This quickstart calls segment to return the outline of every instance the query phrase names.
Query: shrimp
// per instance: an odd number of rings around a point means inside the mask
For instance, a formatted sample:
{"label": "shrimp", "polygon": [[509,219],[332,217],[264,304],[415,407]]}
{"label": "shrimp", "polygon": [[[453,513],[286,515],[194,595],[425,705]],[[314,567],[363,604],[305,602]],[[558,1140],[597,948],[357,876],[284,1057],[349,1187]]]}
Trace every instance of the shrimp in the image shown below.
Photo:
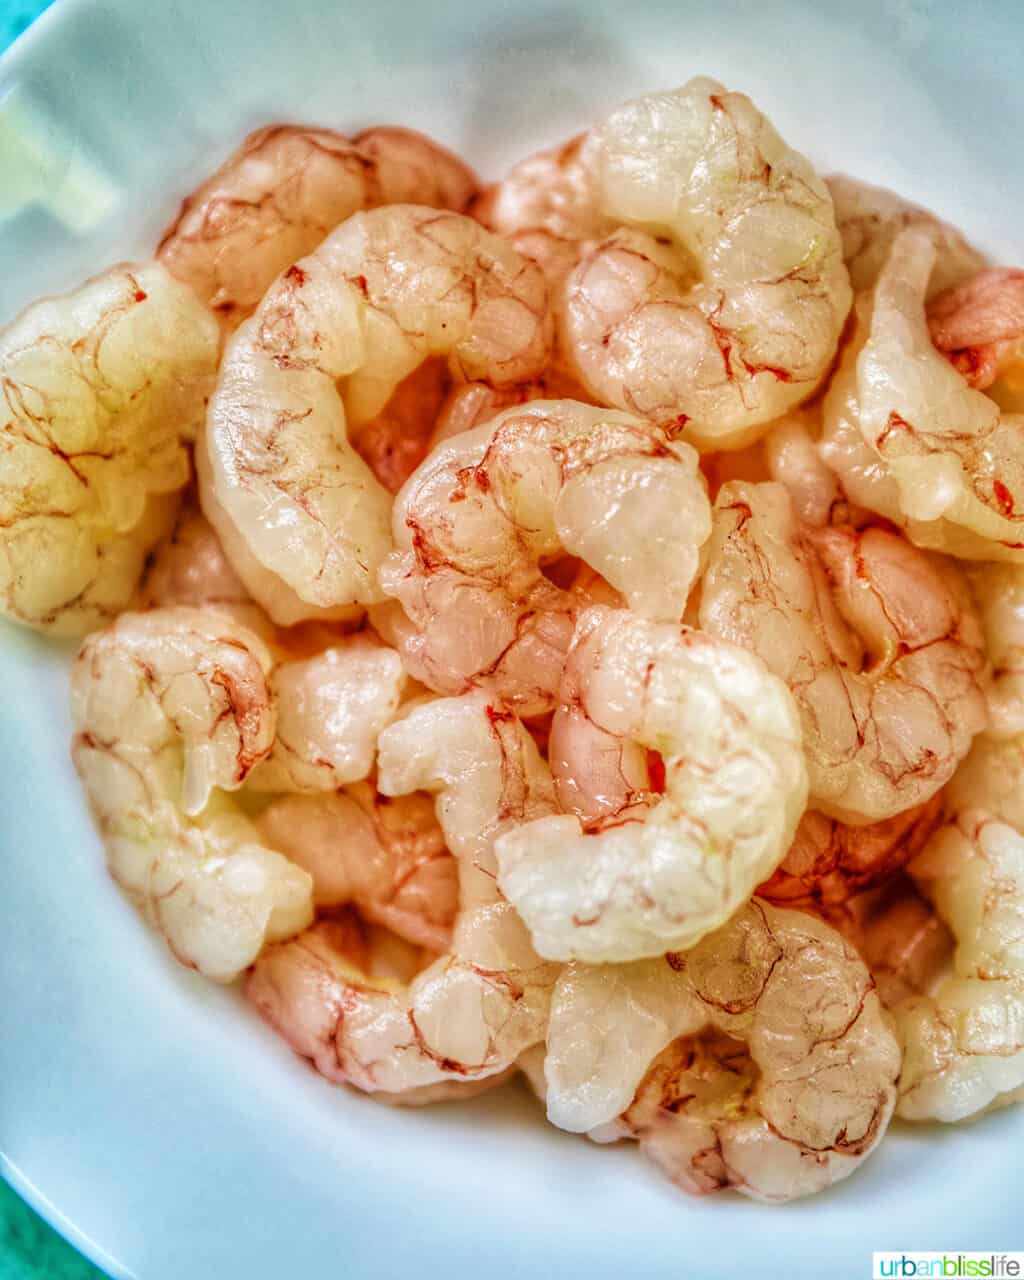
{"label": "shrimp", "polygon": [[1024,416],[1001,412],[996,403],[972,387],[932,344],[925,311],[926,290],[937,252],[927,234],[911,228],[898,235],[871,297],[858,305],[858,327],[825,399],[823,454],[852,500],[903,527],[916,544],[967,559],[1024,561]]}
{"label": "shrimp", "polygon": [[1014,737],[1024,733],[1024,565],[992,563],[970,566],[968,577],[977,606],[984,634],[986,651],[992,667],[991,680],[986,687],[988,714],[987,733],[998,738]]}
{"label": "shrimp", "polygon": [[953,813],[967,809],[981,809],[1004,823],[1024,832],[1024,734],[1001,739],[985,733],[975,739],[970,752],[948,788],[949,807]]}
{"label": "shrimp", "polygon": [[378,735],[396,716],[407,682],[400,655],[370,635],[358,634],[340,639],[312,656],[277,665],[270,682],[278,707],[277,730],[271,753],[250,772],[249,789],[303,793],[333,792],[343,785],[365,779],[373,767]]}
{"label": "shrimp", "polygon": [[0,333],[0,430],[4,462],[0,483],[0,612],[29,627],[59,635],[79,635],[110,620],[130,602],[149,550],[167,534],[174,520],[178,492],[189,478],[186,442],[200,425],[217,358],[217,328],[211,313],[158,265],[117,266],[64,296],[34,303]]}
{"label": "shrimp", "polygon": [[852,897],[890,878],[910,861],[922,848],[942,818],[942,797],[939,793],[929,801],[881,821],[864,826],[849,826],[814,810],[808,810],[801,819],[792,845],[771,877],[758,887],[757,895],[780,906],[817,910],[827,916],[828,910],[846,903]]}
{"label": "shrimp", "polygon": [[392,518],[396,550],[382,564],[380,580],[385,592],[399,601],[409,622],[384,620],[386,638],[399,645],[411,674],[439,693],[456,693],[483,683],[522,715],[537,715],[551,708],[572,630],[573,597],[546,578],[542,565],[562,551],[580,557],[625,596],[630,608],[643,616],[675,620],[681,617],[710,527],[710,508],[693,448],[667,439],[661,430],[641,418],[564,401],[540,401],[504,412],[482,428],[460,434],[435,450],[398,496]]}
{"label": "shrimp", "polygon": [[789,148],[748,98],[707,79],[696,79],[674,92],[654,94],[623,107],[587,136],[580,158],[598,190],[600,210],[621,228],[586,251],[568,279],[559,302],[560,338],[580,380],[597,399],[654,419],[706,449],[740,446],[758,436],[763,425],[810,396],[829,369],[852,298],[827,188],[804,158]]}
{"label": "shrimp", "polygon": [[456,867],[435,817],[433,798],[419,793],[393,797],[382,796],[368,783],[356,783],[337,793],[312,796],[287,795],[274,801],[255,822],[262,839],[312,876],[314,905],[322,909],[352,903],[364,918],[417,945],[442,953],[449,949],[458,893]]}
{"label": "shrimp", "polygon": [[[778,864],[791,841],[808,795],[796,704],[787,689],[754,655],[678,624],[648,622],[630,612],[595,606],[581,615],[570,655],[570,682],[580,714],[605,735],[660,753],[664,768],[664,790],[640,821],[623,820],[590,833],[575,814],[541,817],[501,834],[496,843],[500,889],[525,919],[538,953],[553,960],[624,961],[690,946],[727,919]],[[587,792],[590,760],[584,750],[578,767],[579,791]],[[555,720],[573,713],[574,707],[561,703]]]}
{"label": "shrimp", "polygon": [[634,1137],[683,1190],[698,1195],[730,1186],[760,1201],[783,1201],[810,1194],[849,1176],[877,1146],[885,1132],[895,1104],[901,1057],[869,972],[852,947],[826,923],[804,913],[782,910],[754,899],[690,951],[620,966],[568,965],[556,983],[547,1040],[546,1076],[548,1117],[558,1126],[606,1141]]}
{"label": "shrimp", "polygon": [[[392,494],[396,493],[429,452],[435,436],[435,425],[445,406],[448,380],[443,362],[437,358],[430,358],[400,383],[382,413],[361,426],[352,439],[353,446],[385,489]],[[470,384],[481,387],[485,384]]]}
{"label": "shrimp", "polygon": [[962,581],[951,566],[930,559],[901,537],[877,527],[832,526],[814,530],[797,524],[787,490],[774,483],[753,485],[733,481],[718,494],[707,570],[702,585],[699,623],[710,635],[752,649],[791,689],[800,709],[812,807],[845,823],[860,825],[887,819],[929,800],[950,778],[984,723],[984,700],[980,680],[985,664],[980,628]]}
{"label": "shrimp", "polygon": [[980,390],[987,388],[1006,370],[1024,361],[1024,271],[1004,268],[983,270],[971,279],[933,299],[927,311],[930,335],[936,348],[944,353],[971,386]]}
{"label": "shrimp", "polygon": [[184,200],[179,215],[162,236],[157,256],[171,274],[186,284],[216,311],[226,332],[232,331],[254,310],[273,280],[293,262],[311,252],[336,225],[363,208],[410,201],[463,212],[476,192],[477,178],[457,157],[424,135],[398,128],[373,128],[350,139],[330,130],[278,124],[253,132],[224,164]]}
{"label": "shrimp", "polygon": [[952,971],[930,995],[911,997],[893,1010],[905,1052],[897,1114],[908,1120],[937,1119],[952,1123],[1019,1099],[1024,1085],[1024,835],[983,810],[966,808],[941,830],[909,867],[914,880],[952,930],[957,942]]}
{"label": "shrimp", "polygon": [[522,922],[494,887],[493,842],[505,827],[554,808],[550,777],[528,733],[516,719],[476,694],[422,703],[380,735],[378,788],[383,794],[436,793],[438,822],[459,865],[459,906],[451,949],[406,984],[375,982],[312,932],[269,952],[256,963],[246,993],[268,1022],[326,1077],[371,1092],[397,1093],[453,1080],[480,1080],[507,1071],[523,1052],[544,1039],[551,990],[559,969],[536,956]]}
{"label": "shrimp", "polygon": [[487,227],[504,236],[531,231],[542,232],[562,240],[581,241],[603,237],[615,230],[615,222],[602,211],[600,190],[586,151],[587,136],[581,134],[554,148],[537,153],[516,164],[502,180],[484,191],[471,206],[471,213]]}
{"label": "shrimp", "polygon": [[303,871],[263,845],[254,826],[216,789],[235,791],[274,743],[275,708],[268,682],[273,659],[257,635],[217,613],[181,607],[121,616],[113,626],[86,639],[72,670],[73,759],[99,824],[113,877],[162,935],[178,961],[217,981],[230,981],[253,961],[263,945],[299,933],[312,919],[311,878]]}
{"label": "shrimp", "polygon": [[918,892],[909,876],[902,871],[880,887],[857,894],[839,910],[825,913],[827,920],[855,946],[871,972],[883,1004],[890,1010],[909,997],[930,994],[949,969],[954,943],[948,928],[927,900]]}
{"label": "shrimp", "polygon": [[858,293],[873,287],[889,256],[894,241],[905,228],[914,227],[930,234],[937,251],[936,265],[929,286],[929,297],[958,285],[984,268],[986,259],[966,241],[960,232],[928,211],[885,189],[872,186],[844,175],[830,175],[825,180],[832,198],[836,223],[842,239],[843,256],[853,288]]}
{"label": "shrimp", "polygon": [[[356,428],[381,413],[398,384],[430,356],[447,355],[461,375],[503,385],[528,379],[542,370],[551,338],[545,284],[538,268],[464,216],[400,204],[354,215],[272,285],[255,313],[238,331],[227,352],[206,421],[207,474],[199,473],[205,511],[208,492],[253,557],[307,603],[320,608],[380,601],[376,570],[390,547],[390,497],[347,442],[346,421]],[[337,388],[344,378],[344,402]]]}
{"label": "shrimp", "polygon": [[770,479],[785,486],[790,495],[795,516],[802,524],[817,527],[832,523],[843,523],[848,509],[834,473],[827,467],[818,450],[811,416],[804,411],[797,411],[784,419],[764,437],[763,446],[767,476],[737,477],[743,479]]}
{"label": "shrimp", "polygon": [[179,509],[175,523],[169,535],[151,554],[139,588],[139,607],[145,609],[176,605],[198,606],[207,605],[248,606],[251,602],[251,597],[226,557],[214,530],[192,499],[186,499]]}

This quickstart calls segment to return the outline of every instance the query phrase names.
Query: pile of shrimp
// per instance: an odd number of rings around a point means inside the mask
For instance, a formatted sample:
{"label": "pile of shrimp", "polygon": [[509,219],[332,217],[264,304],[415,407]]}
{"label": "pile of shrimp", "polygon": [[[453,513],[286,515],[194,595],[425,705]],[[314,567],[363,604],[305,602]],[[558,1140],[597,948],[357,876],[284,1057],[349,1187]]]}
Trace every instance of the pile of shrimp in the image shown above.
{"label": "pile of shrimp", "polygon": [[701,78],[639,99],[485,186],[464,162],[427,136],[390,125],[348,135],[282,123],[255,132],[187,197],[148,261],[114,266],[63,296],[34,303],[0,332],[0,608],[13,622],[81,643],[71,669],[72,755],[117,883],[181,964],[238,990],[281,1041],[329,1081],[402,1106],[464,1098],[523,1075],[554,1125],[597,1142],[633,1141],[686,1193],[731,1189],[767,1203],[808,1195],[850,1176],[878,1149],[893,1120],[961,1122],[1024,1098],[1024,416],[1024,271],[991,266],[955,229],[896,195],[839,175],[823,179],[744,94]]}

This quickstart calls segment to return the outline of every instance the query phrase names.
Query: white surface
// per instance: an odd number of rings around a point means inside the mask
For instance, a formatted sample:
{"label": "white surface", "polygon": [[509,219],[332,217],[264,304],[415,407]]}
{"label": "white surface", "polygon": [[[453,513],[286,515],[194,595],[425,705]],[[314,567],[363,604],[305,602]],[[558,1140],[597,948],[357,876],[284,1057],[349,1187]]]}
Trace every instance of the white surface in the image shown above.
{"label": "white surface", "polygon": [[[331,1088],[296,1061],[237,1000],[173,966],[112,888],[67,759],[66,653],[0,623],[0,1144],[6,1176],[115,1275],[148,1280],[273,1280],[312,1277],[663,1277],[735,1275],[866,1277],[874,1249],[1007,1249],[1024,1247],[1019,1176],[1024,1114],[998,1115],[959,1131],[901,1129],[851,1181],[814,1200],[769,1210],[732,1196],[684,1199],[630,1148],[600,1149],[546,1128],[518,1087],[462,1106],[402,1114]],[[1018,260],[1024,173],[1020,160],[1022,11],[1009,3],[955,9],[921,0],[897,4],[779,4],[457,0],[296,0],[297,19],[277,0],[196,0],[195,4],[63,0],[0,63],[0,280],[0,323],[27,301],[124,257],[147,254],[185,191],[257,124],[287,117],[352,129],[379,122],[407,123],[437,134],[492,176],[533,147],[566,136],[624,97],[704,71],[752,94],[790,140],[820,164],[895,186],[937,208],[1006,261]]]}

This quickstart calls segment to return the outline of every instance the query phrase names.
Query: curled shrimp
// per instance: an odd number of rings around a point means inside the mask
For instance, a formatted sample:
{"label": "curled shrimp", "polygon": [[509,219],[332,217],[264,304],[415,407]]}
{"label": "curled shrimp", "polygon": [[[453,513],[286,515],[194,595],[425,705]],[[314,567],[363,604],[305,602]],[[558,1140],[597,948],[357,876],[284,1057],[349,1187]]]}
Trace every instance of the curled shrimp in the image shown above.
{"label": "curled shrimp", "polygon": [[858,293],[873,287],[888,258],[894,242],[900,233],[910,226],[925,231],[932,239],[938,255],[929,286],[929,297],[958,285],[984,268],[985,258],[968,243],[957,229],[939,220],[935,215],[888,190],[870,185],[844,175],[830,175],[825,181],[831,195],[844,258],[853,288]]}
{"label": "curled shrimp", "polygon": [[998,738],[1013,737],[1024,733],[1024,565],[991,563],[971,566],[968,576],[983,628],[986,652],[991,664],[991,678],[985,689],[988,711],[987,733]]}
{"label": "curled shrimp", "polygon": [[621,228],[586,251],[565,284],[559,311],[560,336],[580,381],[600,400],[654,419],[706,448],[735,447],[758,434],[761,426],[810,396],[829,368],[852,297],[827,189],[804,158],[789,148],[748,98],[707,79],[696,79],[674,92],[653,94],[622,107],[587,136],[580,157],[598,191],[600,211]]}
{"label": "curled shrimp", "polygon": [[[638,816],[637,796],[627,791],[627,768],[623,768],[623,806],[591,832],[576,814],[542,817],[505,832],[496,843],[501,890],[526,921],[539,954],[556,960],[624,961],[691,945],[729,917],[777,865],[791,841],[806,800],[807,787],[797,710],[790,692],[753,655],[683,626],[645,621],[628,611],[595,606],[581,615],[569,657],[572,703],[560,704],[555,718],[581,718],[604,738],[661,754],[665,792]],[[564,794],[569,769],[576,773],[578,795],[591,789],[585,771],[594,767],[612,788],[616,781],[601,758],[593,765],[594,736],[588,735],[578,756],[564,749],[576,726],[557,736],[564,753],[553,761]]]}
{"label": "curled shrimp", "polygon": [[920,851],[942,818],[942,798],[940,793],[927,802],[883,820],[864,826],[850,826],[811,809],[804,814],[787,854],[772,876],[757,888],[757,895],[780,906],[818,910],[824,913],[847,902],[852,897],[892,877]]}
{"label": "curled shrimp", "polygon": [[312,796],[286,795],[274,801],[255,821],[263,841],[311,874],[315,906],[330,908],[352,903],[363,917],[414,944],[439,952],[449,951],[458,895],[455,861],[448,851],[434,813],[433,798],[419,793],[393,797],[382,796],[368,783],[358,783],[336,793]]}
{"label": "curled shrimp", "polygon": [[[435,438],[437,421],[443,412],[448,398],[448,380],[443,361],[432,357],[418,367],[399,384],[384,410],[376,417],[361,426],[352,439],[353,446],[369,467],[382,486],[391,493],[396,493],[429,452]],[[469,384],[490,391],[484,384]]]}
{"label": "curled shrimp", "polygon": [[661,430],[641,418],[566,401],[538,402],[504,412],[484,427],[457,435],[435,450],[399,495],[392,518],[396,549],[382,564],[380,579],[385,592],[399,601],[409,623],[392,620],[389,637],[400,646],[412,675],[440,693],[453,693],[484,683],[523,715],[550,710],[572,631],[573,596],[546,577],[543,565],[562,551],[581,558],[624,595],[631,609],[644,616],[677,620],[682,615],[710,526],[710,509],[693,448],[667,439]]}
{"label": "curled shrimp", "polygon": [[863,824],[883,820],[925,802],[948,781],[984,722],[984,700],[980,680],[985,664],[980,628],[961,579],[953,568],[929,558],[900,536],[877,527],[831,526],[813,530],[797,523],[787,491],[779,485],[733,482],[718,494],[707,570],[702,583],[700,625],[711,634],[753,650],[791,688],[800,710],[813,807],[844,822]]}
{"label": "curled shrimp", "polygon": [[858,304],[858,327],[825,399],[823,453],[851,499],[904,527],[909,537],[920,545],[968,559],[1021,561],[1024,557],[1024,448],[1021,442],[1023,416],[1002,412],[992,399],[971,388],[963,377],[931,344],[924,301],[937,250],[927,233],[911,228],[898,235],[871,297]]}
{"label": "curled shrimp", "polygon": [[271,686],[278,708],[276,733],[271,753],[250,772],[249,789],[303,793],[331,792],[347,784],[365,779],[373,767],[379,733],[395,718],[407,683],[400,655],[370,634],[358,634],[338,639],[314,655],[280,663],[272,673]]}
{"label": "curled shrimp", "polygon": [[928,995],[908,998],[893,1010],[905,1053],[897,1114],[906,1119],[958,1121],[1019,1099],[1024,1089],[1024,838],[1018,830],[982,810],[967,808],[941,829],[909,869],[916,883],[949,926],[957,942],[951,973]]}
{"label": "curled shrimp", "polygon": [[431,139],[409,130],[385,127],[370,129],[349,139],[331,130],[278,124],[254,131],[230,157],[185,200],[175,221],[163,234],[157,256],[170,273],[188,285],[217,312],[226,331],[234,330],[254,309],[273,280],[293,262],[311,252],[339,223],[361,209],[406,201],[463,211],[473,197],[477,186],[475,175],[460,160]]}
{"label": "curled shrimp", "polygon": [[217,359],[217,329],[211,313],[158,265],[116,266],[67,295],[34,303],[0,333],[0,443],[4,457],[0,486],[0,612],[27,626],[61,635],[79,635],[108,621],[130,603],[148,551],[167,533],[175,517],[176,495],[189,478],[186,443],[201,422]]}
{"label": "curled shrimp", "polygon": [[[501,385],[526,380],[542,369],[550,342],[545,283],[538,268],[464,216],[400,204],[354,215],[270,287],[255,314],[239,329],[225,357],[206,423],[207,475],[199,470],[205,510],[208,491],[253,557],[308,604],[321,608],[380,600],[376,569],[390,547],[390,498],[349,444],[345,425],[366,423],[384,409],[397,385],[430,356],[447,355],[461,375]],[[344,402],[337,386],[344,378]]]}
{"label": "curled shrimp", "polygon": [[273,746],[275,709],[268,682],[273,659],[257,635],[215,612],[172,608],[122,616],[113,626],[86,639],[72,671],[73,759],[100,827],[113,877],[160,932],[179,961],[218,981],[229,981],[254,960],[264,943],[296,934],[312,920],[310,876],[263,845],[255,828],[220,792],[236,790]]}
{"label": "curled shrimp", "polygon": [[529,735],[517,720],[478,695],[422,703],[381,734],[378,789],[387,794],[429,790],[437,796],[437,814],[447,845],[459,863],[460,909],[455,921],[452,948],[406,984],[373,981],[311,931],[267,953],[256,963],[247,987],[248,997],[287,1041],[329,1079],[372,1092],[397,1093],[455,1080],[479,1080],[508,1071],[521,1054],[544,1038],[550,994],[558,969],[535,954],[523,923],[494,887],[493,843],[504,827],[553,806],[550,777]]}
{"label": "curled shrimp", "polygon": [[928,322],[931,338],[937,349],[945,354],[972,387],[982,390],[990,386],[1007,369],[1024,361],[1024,271],[1004,268],[983,270],[971,279],[933,299],[928,308]]}
{"label": "curled shrimp", "polygon": [[824,922],[806,914],[778,909],[755,899],[691,950],[622,966],[568,965],[555,984],[545,1064],[548,1116],[556,1125],[606,1141],[634,1137],[683,1190],[697,1195],[730,1186],[755,1199],[778,1202],[813,1193],[852,1174],[881,1141],[893,1110],[901,1057],[867,969],[850,945]]}

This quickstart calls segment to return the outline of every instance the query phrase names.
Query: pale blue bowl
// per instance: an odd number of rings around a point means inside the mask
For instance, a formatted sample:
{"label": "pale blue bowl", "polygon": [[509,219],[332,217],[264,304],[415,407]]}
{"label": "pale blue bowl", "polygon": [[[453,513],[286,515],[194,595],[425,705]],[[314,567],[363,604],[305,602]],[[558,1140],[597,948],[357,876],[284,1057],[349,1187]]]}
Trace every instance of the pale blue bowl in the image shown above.
{"label": "pale blue bowl", "polygon": [[[967,1128],[896,1130],[859,1174],[824,1196],[778,1209],[727,1196],[695,1202],[677,1193],[631,1149],[599,1149],[548,1128],[518,1087],[468,1104],[403,1114],[330,1087],[302,1066],[236,999],[175,967],[111,886],[67,756],[66,651],[11,627],[0,631],[0,975],[0,1142],[4,1173],[39,1210],[114,1276],[153,1280],[278,1280],[311,1277],[673,1277],[869,1277],[872,1249],[1008,1249],[1024,1247],[1019,1179],[1024,1113],[996,1115]],[[386,120],[433,131],[492,176],[536,146],[566,136],[624,97],[705,71],[753,94],[789,139],[820,163],[896,187],[942,211],[1005,261],[1021,260],[1024,11],[1007,3],[951,8],[941,3],[686,3],[650,0],[434,0],[433,4],[383,0],[199,0],[189,3],[63,0],[0,61],[0,322],[35,295],[67,287],[113,260],[149,253],[186,190],[258,123],[295,118],[351,129]]]}

